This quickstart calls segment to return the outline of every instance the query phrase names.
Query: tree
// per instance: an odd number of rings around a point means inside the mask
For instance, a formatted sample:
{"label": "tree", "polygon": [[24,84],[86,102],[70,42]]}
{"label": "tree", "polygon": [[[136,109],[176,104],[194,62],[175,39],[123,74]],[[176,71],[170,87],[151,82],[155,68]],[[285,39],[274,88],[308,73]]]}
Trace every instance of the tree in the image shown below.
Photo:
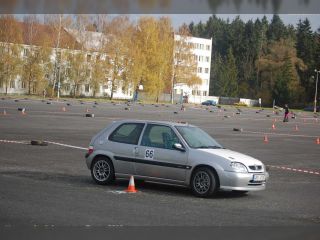
{"label": "tree", "polygon": [[220,54],[218,53],[214,55],[214,59],[211,61],[215,63],[214,64],[212,68],[211,75],[210,77],[211,79],[210,87],[209,91],[210,95],[221,96],[221,92],[223,92],[222,87],[222,81],[221,83],[223,68],[223,60]]}
{"label": "tree", "polygon": [[288,36],[286,27],[283,22],[279,16],[280,15],[273,15],[273,17],[269,26],[267,33],[268,40],[277,41],[281,40],[279,39],[284,39]]}
{"label": "tree", "polygon": [[62,14],[48,14],[50,15],[45,15],[45,23],[49,25],[50,26],[53,39],[54,56],[55,56],[54,68],[52,86],[52,95],[54,95],[56,86],[56,83],[58,83],[61,76],[61,71],[59,70],[63,68],[58,64],[61,63],[61,59],[58,58],[62,55],[61,53],[61,49],[63,45],[63,37],[62,37],[65,30],[67,28],[71,25],[72,20],[70,16],[66,16]]}
{"label": "tree", "polygon": [[173,31],[171,21],[165,17],[158,20],[151,17],[141,17],[139,20],[133,35],[132,43],[130,51],[129,75],[132,80],[133,78],[133,85],[136,89],[139,84],[144,85],[144,92],[158,101],[161,93],[163,93],[164,89],[171,89],[173,53]]}
{"label": "tree", "polygon": [[238,72],[235,59],[231,48],[229,48],[227,57],[225,61],[225,69],[224,74],[227,85],[226,90],[226,96],[233,97],[238,97]]}
{"label": "tree", "polygon": [[21,51],[22,35],[21,30],[18,23],[12,15],[1,15],[0,18],[0,80],[3,84],[5,88],[5,94],[7,94],[10,84],[13,86],[17,78],[21,73],[22,68],[21,61]]}
{"label": "tree", "polygon": [[[106,15],[98,15],[91,20],[93,21],[92,25],[97,32],[95,36],[99,36],[94,40],[98,42],[95,48],[93,49],[96,54],[95,59],[91,63],[91,72],[90,85],[93,90],[93,97],[95,97],[98,92],[101,85],[106,85],[107,83],[108,76],[110,72],[110,64],[106,55],[105,49],[107,49],[108,40],[106,36],[102,33],[107,25],[108,24],[108,20]],[[87,29],[88,31],[88,26]]]}
{"label": "tree", "polygon": [[104,33],[108,39],[105,50],[108,60],[110,64],[110,74],[111,90],[111,94],[110,98],[113,99],[113,95],[116,88],[120,86],[127,89],[129,83],[123,78],[128,70],[126,67],[126,61],[128,61],[129,51],[129,42],[131,41],[132,31],[132,25],[128,17],[122,16],[118,16],[113,19],[110,23],[105,26]]}
{"label": "tree", "polygon": [[81,89],[81,85],[85,82],[88,76],[88,71],[86,59],[86,53],[81,51],[74,51],[72,52],[66,52],[60,59],[64,60],[65,58],[68,63],[68,77],[69,81],[71,84],[71,88],[72,96],[75,97],[79,95]]}
{"label": "tree", "polygon": [[172,74],[173,52],[174,43],[173,36],[173,29],[171,21],[168,17],[163,17],[159,19],[158,24],[158,33],[159,37],[158,44],[158,74],[160,82],[164,82],[163,83],[159,89],[158,87],[157,100],[158,101],[160,94],[165,90],[163,89],[168,89],[171,85]]}
{"label": "tree", "polygon": [[100,86],[106,82],[108,72],[107,70],[109,69],[108,64],[105,58],[106,57],[101,54],[99,54],[98,56],[97,54],[95,61],[92,65],[92,74],[90,84],[93,90],[93,97],[96,97],[96,94],[99,90]]}
{"label": "tree", "polygon": [[297,36],[296,34],[297,40],[296,46],[297,52],[297,56],[302,59],[308,68],[308,71],[298,71],[301,78],[303,86],[304,86],[306,91],[307,101],[313,101],[314,85],[310,77],[314,74],[314,69],[319,66],[316,65],[320,63],[316,61],[315,53],[316,55],[316,35],[312,32],[310,23],[308,19],[306,19],[303,21],[300,20],[297,26]]}
{"label": "tree", "polygon": [[[288,102],[292,104],[303,98],[303,90],[301,86],[299,76],[297,70],[305,71],[307,67],[301,59],[297,57],[297,53],[292,40],[286,39],[282,39],[279,41],[270,43],[268,46],[268,51],[255,63],[259,66],[261,78],[260,94],[264,95],[263,92],[268,91],[272,91],[272,95],[275,99],[281,103]],[[270,98],[264,101],[271,103],[272,99]]]}
{"label": "tree", "polygon": [[36,16],[29,16],[24,19],[24,23],[26,26],[26,30],[24,34],[26,38],[26,42],[29,46],[24,51],[25,53],[23,59],[23,67],[22,80],[28,87],[28,94],[35,93],[41,94],[44,89],[48,86],[48,79],[46,79],[46,75],[47,77],[52,68],[50,57],[51,52],[50,47],[51,43],[48,39],[40,30],[40,26]]}
{"label": "tree", "polygon": [[215,79],[214,84],[215,82],[213,91],[214,95],[232,97],[237,97],[238,95],[238,83],[237,74],[238,74],[234,56],[233,55],[232,50],[233,49],[229,48],[227,57],[224,60],[219,54],[215,59],[216,66],[213,70],[214,78]]}
{"label": "tree", "polygon": [[142,54],[136,58],[142,65],[133,64],[137,67],[142,67],[141,78],[141,83],[144,87],[144,90],[148,95],[157,99],[160,91],[164,89],[165,85],[163,80],[160,76],[160,61],[159,57],[161,58],[159,46],[159,27],[158,23],[156,19],[152,17],[143,17],[139,19],[137,27],[137,34],[136,34],[138,46],[138,50]]}

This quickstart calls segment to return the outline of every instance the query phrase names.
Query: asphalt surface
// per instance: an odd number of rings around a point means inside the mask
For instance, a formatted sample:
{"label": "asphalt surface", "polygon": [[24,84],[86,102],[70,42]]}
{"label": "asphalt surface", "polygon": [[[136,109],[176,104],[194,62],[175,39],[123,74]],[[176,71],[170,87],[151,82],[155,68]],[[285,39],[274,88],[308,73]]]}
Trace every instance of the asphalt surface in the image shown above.
{"label": "asphalt surface", "polygon": [[[241,114],[236,114],[236,107],[226,107],[226,111],[216,109],[211,113],[212,108],[187,107],[186,111],[181,111],[179,105],[147,105],[135,104],[128,106],[124,103],[101,103],[97,105],[87,102],[83,104],[75,100],[46,103],[39,100],[20,100],[16,102],[12,99],[0,99],[0,226],[188,226],[295,226],[320,225],[320,200],[320,145],[316,144],[316,140],[320,135],[320,122],[310,113],[298,113],[297,118],[286,123],[282,122],[282,112],[278,116],[268,109],[259,112],[255,109],[242,108]],[[203,199],[194,197],[187,188],[168,186],[145,182],[136,184],[139,193],[133,194],[122,193],[127,187],[128,181],[120,180],[109,186],[99,186],[94,183],[86,166],[84,156],[87,147],[92,137],[111,122],[118,119],[147,119],[173,121],[184,121],[201,127],[227,148],[247,154],[263,161],[269,168],[270,178],[265,191],[254,192],[243,195],[237,195],[231,192],[221,192],[215,198]],[[72,146],[62,146],[51,143],[47,146],[33,146],[29,144],[31,140],[43,140]],[[87,110],[95,114],[95,118],[85,118]],[[19,107],[26,108],[25,115],[18,111]],[[264,136],[268,137],[269,143],[264,143]],[[233,128],[242,128],[242,131],[233,131]],[[66,112],[62,112],[62,107],[66,107]],[[2,114],[5,108],[6,115]],[[272,129],[273,123],[276,129]]]}

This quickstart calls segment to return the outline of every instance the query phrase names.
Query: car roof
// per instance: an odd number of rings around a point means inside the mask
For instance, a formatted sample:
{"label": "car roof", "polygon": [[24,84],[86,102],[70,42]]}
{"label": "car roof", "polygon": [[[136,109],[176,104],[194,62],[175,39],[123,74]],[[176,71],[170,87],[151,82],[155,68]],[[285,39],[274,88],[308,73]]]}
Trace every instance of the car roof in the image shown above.
{"label": "car roof", "polygon": [[196,127],[193,125],[189,124],[186,122],[181,121],[177,122],[163,121],[145,120],[131,119],[122,119],[124,120],[119,120],[114,122],[121,123],[142,123],[157,124],[173,126],[185,126]]}

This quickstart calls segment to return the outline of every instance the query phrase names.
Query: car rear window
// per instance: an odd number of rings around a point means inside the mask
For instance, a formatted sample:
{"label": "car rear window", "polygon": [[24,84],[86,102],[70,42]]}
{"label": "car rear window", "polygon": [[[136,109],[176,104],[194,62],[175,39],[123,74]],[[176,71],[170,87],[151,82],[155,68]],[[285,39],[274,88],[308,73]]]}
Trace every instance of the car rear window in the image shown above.
{"label": "car rear window", "polygon": [[109,136],[109,140],[111,141],[128,144],[132,144],[137,145],[139,140],[140,135],[144,126],[144,124],[142,123],[126,123],[121,125]]}

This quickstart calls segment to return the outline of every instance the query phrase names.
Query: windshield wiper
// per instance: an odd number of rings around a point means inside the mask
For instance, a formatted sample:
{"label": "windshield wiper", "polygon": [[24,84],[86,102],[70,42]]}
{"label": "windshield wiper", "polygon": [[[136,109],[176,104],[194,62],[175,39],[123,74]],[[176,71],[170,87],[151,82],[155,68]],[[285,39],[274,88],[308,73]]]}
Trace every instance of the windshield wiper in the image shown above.
{"label": "windshield wiper", "polygon": [[200,149],[221,149],[221,147],[219,146],[200,146],[196,148]]}

